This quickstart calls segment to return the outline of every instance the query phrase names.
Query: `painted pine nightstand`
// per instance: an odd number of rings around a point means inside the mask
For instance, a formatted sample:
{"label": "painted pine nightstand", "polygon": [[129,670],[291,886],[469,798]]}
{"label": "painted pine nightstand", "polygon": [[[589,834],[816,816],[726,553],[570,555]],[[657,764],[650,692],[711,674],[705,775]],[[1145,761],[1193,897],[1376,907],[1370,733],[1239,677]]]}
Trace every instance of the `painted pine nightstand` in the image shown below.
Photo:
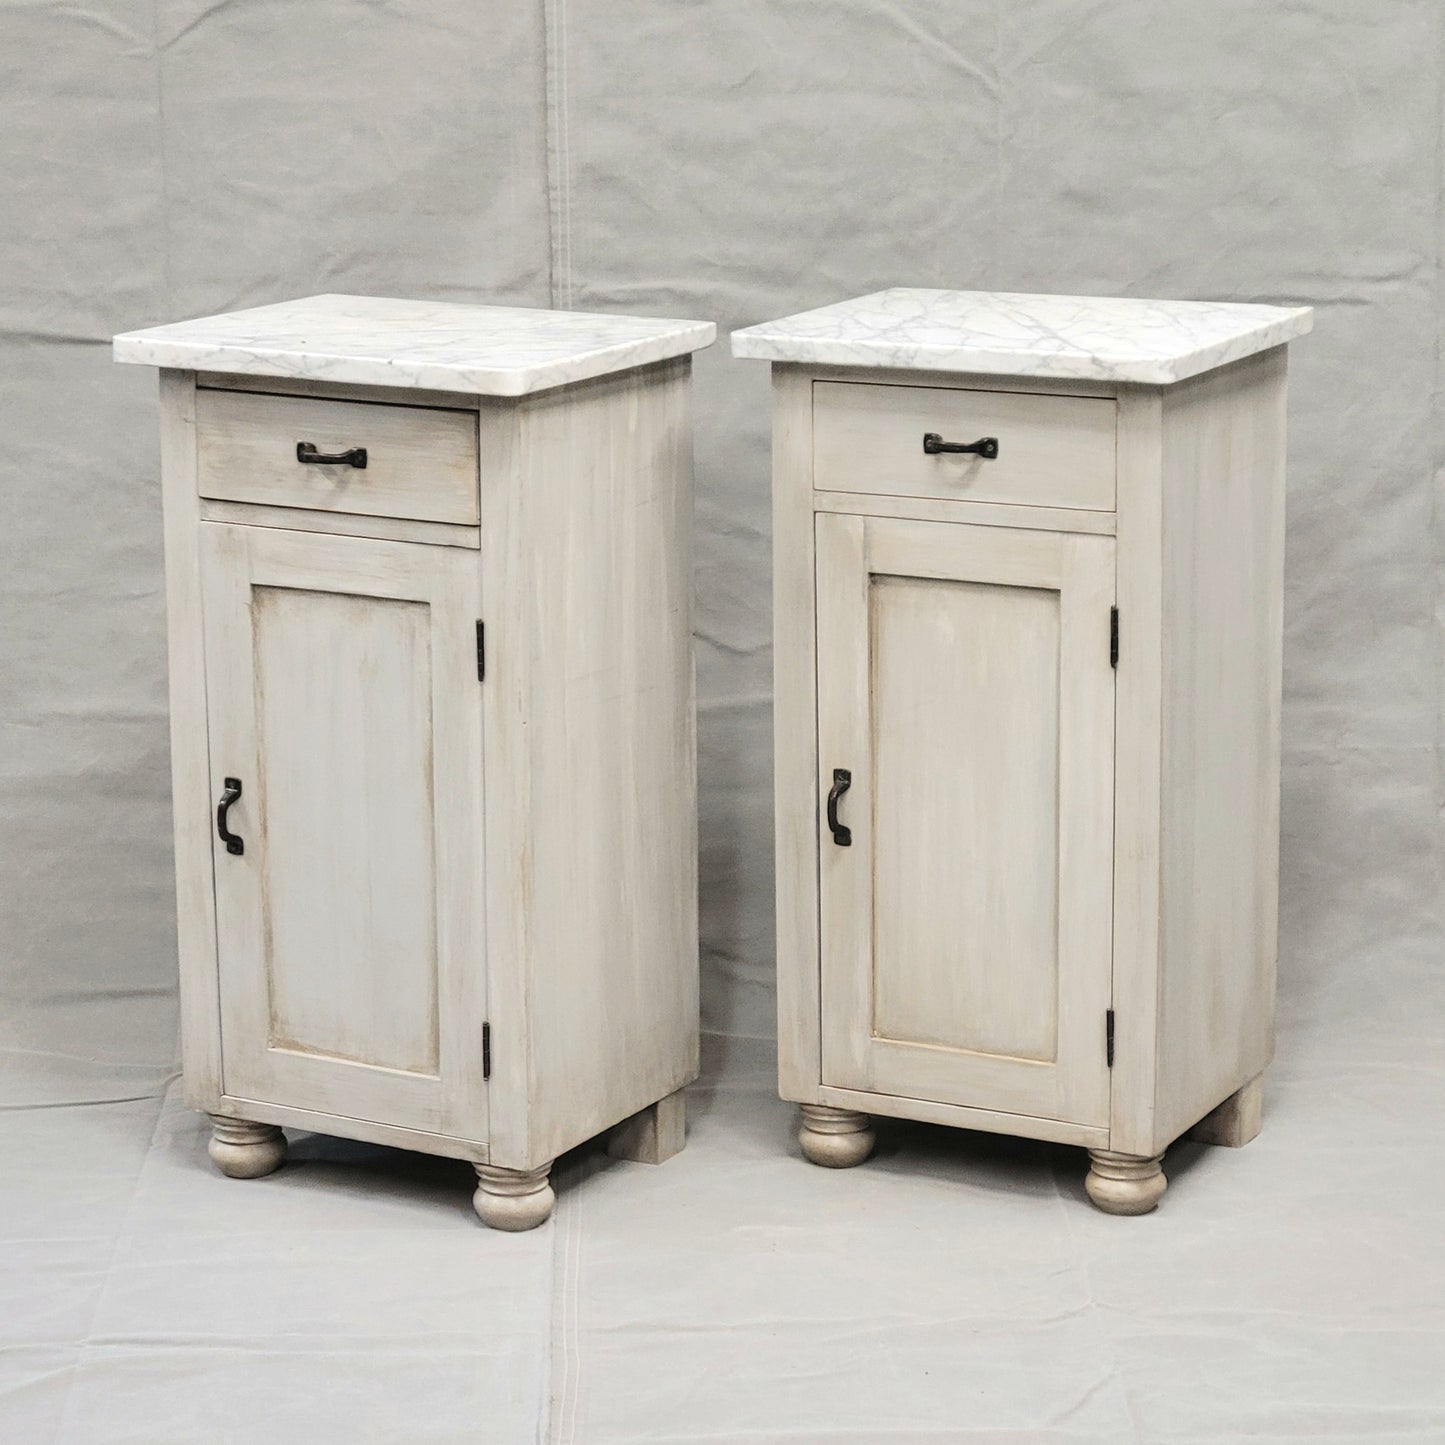
{"label": "painted pine nightstand", "polygon": [[1262,1073],[1271,1056],[1276,948],[1286,343],[1311,328],[1307,308],[895,289],[734,333],[734,354],[773,362],[776,820],[781,1095],[803,1105],[802,1149],[817,1164],[856,1165],[872,1150],[871,1115],[882,1114],[1076,1144],[1090,1150],[1089,1195],[1102,1210],[1130,1215],[1152,1209],[1164,1191],[1163,1152],[1181,1134],[1237,1146],[1258,1132]]}
{"label": "painted pine nightstand", "polygon": [[683,1145],[682,1090],[698,1071],[694,690],[691,632],[690,354],[715,338],[711,323],[323,295],[117,337],[116,360],[161,367],[162,443],[185,1088],[188,1102],[214,1116],[211,1156],[228,1175],[254,1178],[281,1164],[287,1125],[466,1159],[477,1166],[476,1211],[494,1228],[530,1229],[552,1210],[548,1171],[557,1154],[607,1129],[620,1155],[658,1163]]}

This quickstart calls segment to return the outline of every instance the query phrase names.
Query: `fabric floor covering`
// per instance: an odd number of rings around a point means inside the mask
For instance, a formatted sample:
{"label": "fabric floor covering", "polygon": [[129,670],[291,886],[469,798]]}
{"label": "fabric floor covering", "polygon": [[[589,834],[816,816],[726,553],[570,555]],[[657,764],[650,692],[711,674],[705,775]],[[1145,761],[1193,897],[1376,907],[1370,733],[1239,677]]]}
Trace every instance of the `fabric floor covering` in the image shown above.
{"label": "fabric floor covering", "polygon": [[1140,1220],[1103,1217],[1085,1202],[1083,1151],[881,1120],[876,1157],[853,1171],[808,1167],[793,1142],[794,1110],[774,1098],[772,1043],[708,1038],[703,1079],[690,1093],[688,1148],[661,1168],[612,1161],[594,1144],[559,1161],[555,1219],[530,1235],[492,1234],[471,1217],[468,1165],[293,1132],[289,1165],[265,1181],[227,1181],[208,1165],[204,1122],[181,1104],[177,1080],[114,1069],[107,1103],[76,1103],[50,1063],[15,1049],[3,1055],[0,1196],[0,1441],[5,1445],[398,1442],[814,1442],[1445,1441],[1445,1071],[1437,1044],[1445,986],[1434,957],[1399,950],[1368,965],[1368,986],[1322,990],[1283,1021],[1261,1137],[1241,1151],[1177,1144],[1166,1161],[1171,1186],[1158,1213]]}

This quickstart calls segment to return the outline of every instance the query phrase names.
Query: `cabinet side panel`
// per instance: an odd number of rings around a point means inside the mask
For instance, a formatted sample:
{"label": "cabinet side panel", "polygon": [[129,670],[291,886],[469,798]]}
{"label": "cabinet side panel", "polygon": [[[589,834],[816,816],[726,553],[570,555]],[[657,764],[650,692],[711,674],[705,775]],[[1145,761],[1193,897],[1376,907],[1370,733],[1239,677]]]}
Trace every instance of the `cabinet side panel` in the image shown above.
{"label": "cabinet side panel", "polygon": [[791,368],[773,367],[774,784],[775,796],[776,948],[779,1080],[780,1096],[796,1102],[818,1103],[821,1080],[818,840],[816,660],[814,542],[811,447],[811,378]]}
{"label": "cabinet side panel", "polygon": [[210,838],[212,800],[207,737],[203,625],[198,546],[194,373],[163,370],[160,374],[161,454],[164,518],[171,743],[180,991],[180,1016],[185,1096],[192,1108],[213,1109],[221,1095],[219,1006],[212,862]]}
{"label": "cabinet side panel", "polygon": [[1160,987],[1155,1142],[1161,1148],[1264,1068],[1272,1053],[1276,949],[1283,547],[1285,353],[1281,347],[1166,392],[1163,421],[1163,495],[1164,511]]}
{"label": "cabinet side panel", "polygon": [[526,1160],[504,1157],[502,1140],[493,1141],[492,1162],[521,1168],[539,1164],[695,1079],[698,1068],[698,976],[695,715],[691,612],[692,448],[690,422],[690,362],[681,361],[559,391],[522,404],[520,477],[527,544],[514,585],[524,590],[528,635],[497,641],[529,648],[525,750],[531,793],[525,823],[530,861],[528,1015],[530,1070]]}

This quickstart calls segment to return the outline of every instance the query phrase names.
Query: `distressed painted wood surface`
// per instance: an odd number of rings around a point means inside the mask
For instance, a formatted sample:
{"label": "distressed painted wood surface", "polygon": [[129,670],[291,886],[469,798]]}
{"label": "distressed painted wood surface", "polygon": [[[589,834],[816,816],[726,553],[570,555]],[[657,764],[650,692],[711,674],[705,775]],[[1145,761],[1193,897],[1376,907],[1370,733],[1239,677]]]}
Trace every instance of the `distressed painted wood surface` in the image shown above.
{"label": "distressed painted wood surface", "polygon": [[311,397],[346,402],[363,402],[400,405],[412,408],[435,408],[476,412],[496,404],[509,408],[511,404],[472,393],[437,390],[420,391],[414,388],[373,385],[362,386],[297,377],[203,371],[196,374],[196,386],[202,390],[223,390],[272,395]]}
{"label": "distressed painted wood surface", "polygon": [[[163,372],[161,388],[185,1072],[188,1101],[216,1116],[220,1149],[235,1172],[280,1159],[279,1127],[312,1129],[470,1160],[479,1165],[478,1213],[499,1228],[532,1227],[551,1211],[547,1173],[554,1154],[619,1124],[628,1157],[664,1159],[683,1143],[681,1091],[698,1062],[695,691],[691,638],[691,365],[679,360],[518,400],[207,374],[203,443],[197,440],[195,376]],[[406,444],[407,466],[369,466],[371,509],[351,493],[294,492],[295,441],[375,447],[378,434]],[[246,844],[239,856],[218,845],[214,810],[227,776],[244,783],[229,820]],[[479,621],[486,625],[485,679],[479,677]]]}
{"label": "distressed painted wood surface", "polygon": [[160,372],[160,415],[174,833],[177,901],[177,938],[180,969],[180,1024],[185,1101],[202,1112],[215,1108],[221,1096],[221,1024],[211,848],[213,797],[211,786],[206,713],[206,676],[199,549],[198,493],[196,484],[195,381],[191,372]]}
{"label": "distressed painted wood surface", "polygon": [[614,1158],[655,1165],[662,1163],[679,1153],[684,1146],[686,1130],[685,1093],[679,1090],[647,1107],[615,1127],[609,1135],[607,1147],[609,1155]]}
{"label": "distressed painted wood surface", "polygon": [[[857,1114],[880,1113],[1083,1144],[1097,1152],[1089,1186],[1101,1208],[1142,1213],[1164,1193],[1163,1150],[1182,1133],[1242,1144],[1258,1130],[1259,1076],[1272,1052],[1277,880],[1285,362],[1280,347],[1176,385],[1069,384],[920,372],[906,382],[873,368],[790,364],[774,366],[775,606],[780,1087],[784,1097]],[[922,423],[899,394],[1016,391],[1037,416],[1084,401],[1113,416],[1117,494],[1050,506],[1046,487],[999,500],[938,491],[893,459]],[[1096,602],[1119,606],[1118,666],[1109,679],[1111,745],[1065,716],[1064,690],[1101,639],[1065,636],[1061,584],[1048,567],[1002,576],[957,560],[972,533],[1038,561],[1041,547],[1106,546],[1110,560],[1096,571]],[[1077,933],[1065,924],[1064,878],[1070,869],[1093,878],[1087,905],[1107,963],[1078,1027],[1096,1051],[1097,1090],[1048,1100],[1011,1081],[1052,1067],[1039,1058],[1062,1044]],[[1066,844],[1069,768],[1098,752],[1090,827]],[[836,848],[822,814],[835,766],[853,772],[842,810],[853,845]],[[950,818],[996,840],[989,865],[951,855]],[[996,988],[954,961],[983,946],[1011,966]],[[1103,1067],[1104,1029],[1084,1018],[1113,1007],[1114,1067]],[[1009,714],[1010,688],[1036,704],[1026,716]],[[1057,951],[1050,962],[1048,910],[1057,899]],[[977,1058],[1008,1065],[1003,1074],[968,1073]],[[1052,830],[1057,868],[1045,867]],[[1067,470],[1067,447],[1049,465]]]}
{"label": "distressed painted wood surface", "polygon": [[[1111,398],[1056,396],[952,388],[817,381],[813,385],[814,483],[823,490],[1108,511],[1114,508],[1115,404]],[[998,441],[998,456],[925,453],[921,440],[929,432],[965,445],[990,436]]]}
{"label": "distressed painted wood surface", "polygon": [[1113,599],[1113,542],[1108,538],[821,515],[818,520],[819,790],[826,793],[837,767],[852,774],[839,814],[851,822],[852,845],[839,847],[820,818],[824,1084],[1098,1125],[1108,1118],[1105,1018],[1109,1000],[1113,681],[1109,658],[1109,612]]}
{"label": "distressed painted wood surface", "polygon": [[1258,1135],[1262,1126],[1263,1082],[1261,1074],[1242,1086],[1189,1130],[1188,1137],[1196,1141],[1229,1148],[1242,1147]]}
{"label": "distressed painted wood surface", "polygon": [[200,498],[199,513],[201,520],[274,528],[287,531],[318,532],[433,545],[466,547],[475,550],[480,548],[480,528],[402,518],[380,517],[271,505]]}
{"label": "distressed painted wood surface", "polygon": [[516,469],[506,495],[487,489],[482,555],[491,656],[488,675],[488,835],[505,844],[490,850],[496,1109],[491,1143],[493,1163],[531,1169],[686,1084],[698,1070],[695,690],[692,658],[690,365],[685,360],[538,396],[520,405]]}
{"label": "distressed painted wood surface", "polygon": [[876,1114],[986,1133],[994,1133],[1088,1147],[1106,1147],[1109,1137],[1108,1126],[1092,1126],[1054,1119],[940,1102],[932,1099],[846,1089],[824,1085],[818,1093],[824,1104]]}
{"label": "distressed painted wood surface", "polygon": [[816,511],[959,523],[973,525],[1037,529],[1113,536],[1115,530],[1115,513],[1035,506],[1023,512],[1018,505],[962,500],[887,496],[878,494],[814,491],[813,506]]}
{"label": "distressed painted wood surface", "polygon": [[213,786],[218,797],[226,775],[242,780],[243,794],[230,811],[231,828],[246,839],[241,857],[213,840],[223,1029],[223,1073],[226,1093],[444,1133],[486,1138],[486,1094],[479,1043],[485,1002],[480,709],[475,661],[475,622],[480,610],[474,553],[205,523],[200,538],[206,605],[208,707]]}
{"label": "distressed painted wood surface", "polygon": [[[197,391],[198,484],[202,497],[292,507],[317,511],[395,517],[470,526],[478,524],[478,412],[216,390]],[[365,468],[299,462],[296,447],[304,441],[326,455],[363,447],[368,454]]]}
{"label": "distressed painted wood surface", "polygon": [[1285,353],[1276,348],[1166,392],[1163,414],[1163,593],[1160,973],[1155,1143],[1160,1148],[1265,1068],[1272,1056],[1277,943],[1281,670],[1284,534]]}
{"label": "distressed painted wood surface", "polygon": [[1159,688],[1163,619],[1160,567],[1162,554],[1161,421],[1162,398],[1158,388],[1134,387],[1121,390],[1119,440],[1119,508],[1117,522],[1117,603],[1119,610],[1119,656],[1116,677],[1116,772],[1113,887],[1115,1054],[1111,1083],[1110,1148],[1122,1152],[1153,1156],[1157,1029],[1160,881],[1160,713]]}
{"label": "distressed painted wood surface", "polygon": [[799,1103],[820,1103],[821,1068],[818,891],[818,825],[814,517],[812,499],[811,382],[807,375],[786,366],[773,367],[773,509],[774,755],[777,1001],[780,1096]]}

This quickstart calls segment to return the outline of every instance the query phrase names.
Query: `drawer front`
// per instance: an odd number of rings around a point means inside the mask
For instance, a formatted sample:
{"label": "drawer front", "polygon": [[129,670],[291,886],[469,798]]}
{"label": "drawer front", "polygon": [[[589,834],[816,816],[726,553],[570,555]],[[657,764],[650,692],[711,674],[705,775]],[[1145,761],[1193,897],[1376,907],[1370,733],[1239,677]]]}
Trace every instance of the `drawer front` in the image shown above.
{"label": "drawer front", "polygon": [[[200,495],[212,499],[346,513],[472,525],[478,524],[478,420],[475,412],[199,389],[196,394],[198,484]],[[365,466],[302,462],[297,447],[304,442],[324,456],[365,448]]]}
{"label": "drawer front", "polygon": [[[1116,403],[1112,398],[1037,394],[845,382],[816,382],[813,389],[814,487],[819,490],[1109,511],[1115,508]],[[946,442],[971,444],[987,437],[997,439],[997,457],[924,451],[924,437],[930,433]]]}

